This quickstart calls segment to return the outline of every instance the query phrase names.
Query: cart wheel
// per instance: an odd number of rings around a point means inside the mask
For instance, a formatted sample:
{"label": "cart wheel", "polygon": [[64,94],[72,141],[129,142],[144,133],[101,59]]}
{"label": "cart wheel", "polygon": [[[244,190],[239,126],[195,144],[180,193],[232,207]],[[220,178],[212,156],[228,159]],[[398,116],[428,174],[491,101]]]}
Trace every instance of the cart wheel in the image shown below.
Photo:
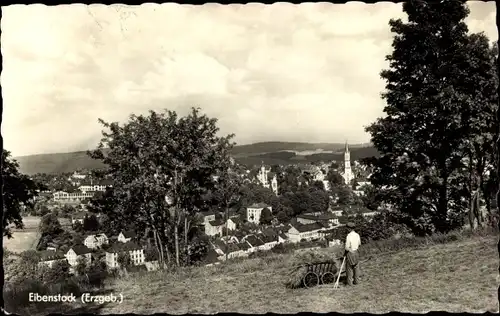
{"label": "cart wheel", "polygon": [[320,280],[319,281],[319,277],[316,273],[312,272],[308,272],[304,277],[303,281],[304,285],[306,288],[310,288],[318,285]]}
{"label": "cart wheel", "polygon": [[335,275],[331,272],[327,272],[322,275],[321,280],[322,284],[329,284],[334,282],[335,280]]}

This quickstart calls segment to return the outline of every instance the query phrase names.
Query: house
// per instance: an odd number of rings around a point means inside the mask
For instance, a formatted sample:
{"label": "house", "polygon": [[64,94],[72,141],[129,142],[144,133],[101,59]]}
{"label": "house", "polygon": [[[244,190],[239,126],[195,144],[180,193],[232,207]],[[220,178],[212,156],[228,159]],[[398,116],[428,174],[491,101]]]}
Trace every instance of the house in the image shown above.
{"label": "house", "polygon": [[52,268],[55,262],[64,261],[66,260],[65,254],[60,252],[49,250],[39,251],[40,257],[40,261],[38,264],[39,266],[44,265],[50,268]]}
{"label": "house", "polygon": [[263,250],[265,247],[265,243],[257,237],[254,235],[249,235],[244,238],[244,239],[250,246],[250,252],[253,252],[259,250]]}
{"label": "house", "polygon": [[330,209],[329,212],[336,216],[340,217],[341,215],[342,217],[343,211],[344,210],[339,209]]}
{"label": "house", "polygon": [[218,220],[213,220],[208,222],[205,226],[205,234],[209,236],[214,236],[218,234],[221,235],[223,234],[223,229],[225,226],[225,224],[223,220],[217,219]]}
{"label": "house", "polygon": [[91,263],[91,251],[89,248],[84,245],[77,245],[72,247],[71,247],[65,255],[66,258],[68,262],[71,266],[76,266],[81,258],[82,258],[86,261],[86,265]]}
{"label": "house", "polygon": [[311,240],[320,238],[320,231],[324,230],[324,226],[316,222],[317,223],[306,224],[294,223],[288,232],[288,237],[290,241],[295,243],[300,241],[304,239],[305,240]]}
{"label": "house", "polygon": [[239,218],[240,217],[230,217],[227,222],[227,229],[230,230],[234,230],[238,229],[242,222],[241,221]]}
{"label": "house", "polygon": [[155,261],[147,261],[144,263],[147,269],[147,271],[154,271],[158,270],[160,266],[159,267],[159,263],[156,259]]}
{"label": "house", "polygon": [[83,212],[79,212],[73,215],[71,221],[72,221],[72,225],[76,224],[77,222],[83,225],[85,218],[86,218],[91,215],[90,214],[90,213],[85,211]]}
{"label": "house", "polygon": [[132,241],[126,242],[118,242],[110,246],[106,251],[106,257],[105,259],[107,267],[111,269],[118,268],[120,264],[118,259],[121,254],[128,254],[130,258],[131,262],[134,266],[141,265],[145,264],[145,259],[144,248]]}
{"label": "house", "polygon": [[95,249],[103,246],[101,245],[108,244],[109,241],[107,237],[104,233],[99,233],[95,234],[90,234],[85,237],[84,241],[84,245],[91,249]]}
{"label": "house", "polygon": [[273,235],[258,234],[257,236],[264,244],[261,249],[264,250],[269,250],[275,246],[278,242],[278,238]]}
{"label": "house", "polygon": [[228,252],[228,259],[232,259],[233,258],[246,256],[247,254],[243,249],[238,246],[238,244],[229,244],[227,254]]}
{"label": "house", "polygon": [[284,243],[288,241],[288,237],[285,235],[287,234],[281,233],[278,236],[278,243]]}
{"label": "house", "polygon": [[135,236],[137,236],[135,232],[131,230],[127,230],[129,231],[123,231],[119,234],[117,239],[119,242],[126,243],[131,241],[137,237]]}
{"label": "house", "polygon": [[246,242],[242,242],[237,244],[238,248],[240,249],[243,254],[243,256],[248,256],[248,255],[251,251],[251,246]]}
{"label": "house", "polygon": [[261,213],[264,208],[268,208],[272,213],[272,207],[264,203],[258,203],[247,207],[247,221],[253,223],[258,224],[260,223],[260,219]]}
{"label": "house", "polygon": [[217,218],[216,217],[214,212],[202,212],[203,220],[203,224],[205,225],[211,221],[213,221]]}

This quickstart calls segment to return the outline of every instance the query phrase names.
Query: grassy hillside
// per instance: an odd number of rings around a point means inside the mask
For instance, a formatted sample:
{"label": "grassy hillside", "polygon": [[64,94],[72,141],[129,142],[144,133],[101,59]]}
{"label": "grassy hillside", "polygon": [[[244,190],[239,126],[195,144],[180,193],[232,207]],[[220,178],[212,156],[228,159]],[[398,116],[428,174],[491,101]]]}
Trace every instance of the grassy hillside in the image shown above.
{"label": "grassy hillside", "polygon": [[[498,255],[496,251],[496,238],[492,236],[474,237],[445,244],[425,245],[412,250],[404,250],[394,253],[380,253],[362,265],[362,284],[349,288],[344,286],[334,291],[331,285],[324,285],[309,289],[288,289],[283,285],[290,265],[290,255],[275,255],[212,267],[197,268],[174,274],[158,272],[116,281],[112,286],[115,292],[124,294],[123,304],[107,304],[99,313],[146,313],[163,312],[175,314],[186,313],[202,313],[207,314],[219,312],[262,313],[270,312],[279,313],[316,312],[320,313],[333,311],[346,313],[363,312],[379,313],[392,311],[409,312],[447,311],[452,312],[481,312],[497,310],[496,285],[495,278],[498,266]],[[332,252],[331,248],[322,251]]]}
{"label": "grassy hillside", "polygon": [[[300,162],[313,162],[321,160],[339,160],[343,159],[342,153],[323,153],[297,156],[296,152],[301,152],[320,150],[332,151],[344,149],[344,144],[313,143],[264,142],[255,144],[235,146],[233,150],[233,154],[238,162],[248,165],[257,165],[263,162],[268,165],[279,164],[285,165]],[[80,169],[98,169],[105,166],[101,163],[88,157],[84,151],[79,152],[46,154],[14,157],[20,164],[21,172],[26,174],[45,173],[58,173],[73,172]],[[368,145],[350,145],[351,151],[351,158],[356,160],[360,158],[377,155],[376,150]]]}

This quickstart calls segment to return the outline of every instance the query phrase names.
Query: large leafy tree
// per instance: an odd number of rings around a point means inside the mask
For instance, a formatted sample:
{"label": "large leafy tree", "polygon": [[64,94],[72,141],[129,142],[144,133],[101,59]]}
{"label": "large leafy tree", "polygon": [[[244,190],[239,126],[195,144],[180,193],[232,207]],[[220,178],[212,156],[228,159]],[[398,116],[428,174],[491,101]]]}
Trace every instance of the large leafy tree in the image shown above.
{"label": "large leafy tree", "polygon": [[16,228],[20,229],[24,227],[22,220],[21,212],[25,208],[34,208],[34,199],[37,194],[39,186],[27,176],[20,173],[19,170],[19,165],[16,160],[11,159],[11,155],[9,151],[3,150],[2,155],[2,164],[1,164],[3,183],[3,190],[2,194],[3,198],[3,236],[13,237],[9,228],[12,223]]}
{"label": "large leafy tree", "polygon": [[[229,151],[233,145],[230,141],[233,135],[222,137],[218,136],[217,120],[201,114],[199,109],[193,108],[189,115],[180,118],[174,111],[166,111],[162,113],[151,111],[148,116],[140,115],[132,115],[126,124],[100,122],[108,131],[103,131],[103,137],[97,149],[89,153],[93,158],[101,160],[108,166],[108,176],[113,179],[113,195],[117,202],[115,209],[110,215],[144,226],[152,231],[160,256],[160,261],[181,264],[188,248],[189,240],[181,240],[182,234],[192,222],[195,217],[195,213],[204,207],[205,202],[203,198],[215,184],[215,176],[223,170],[229,157]],[[185,239],[190,234],[184,234]]]}
{"label": "large leafy tree", "polygon": [[[34,205],[34,199],[37,194],[38,185],[28,177],[19,172],[19,165],[16,160],[11,159],[11,155],[9,151],[2,149],[1,165],[2,181],[2,216],[1,220],[3,233],[2,236],[13,237],[9,226],[13,224],[17,228],[24,228],[21,213],[25,209],[32,209]],[[3,289],[4,283],[4,271],[3,264],[0,264],[0,288]],[[3,296],[0,300],[0,307],[3,311],[4,303]],[[0,246],[3,258],[3,237]]]}
{"label": "large leafy tree", "polygon": [[[489,55],[489,48],[480,37],[470,36],[464,20],[469,12],[464,0],[430,3],[413,1],[404,3],[402,10],[408,14],[407,24],[399,19],[390,21],[391,30],[395,35],[393,43],[393,53],[387,57],[391,67],[380,74],[387,83],[383,98],[387,104],[384,109],[385,115],[366,129],[372,135],[372,142],[381,154],[379,158],[373,158],[369,161],[374,168],[371,180],[378,190],[383,191],[379,196],[399,211],[400,219],[418,234],[426,234],[436,230],[445,231],[463,224],[463,215],[467,209],[467,203],[462,200],[464,190],[457,180],[463,171],[466,141],[484,133],[483,127],[478,124],[481,102],[490,97],[479,98],[479,84],[470,85],[473,80],[490,83],[491,76],[485,75],[491,65],[486,61],[478,66],[477,60]],[[475,50],[471,54],[471,45]]]}

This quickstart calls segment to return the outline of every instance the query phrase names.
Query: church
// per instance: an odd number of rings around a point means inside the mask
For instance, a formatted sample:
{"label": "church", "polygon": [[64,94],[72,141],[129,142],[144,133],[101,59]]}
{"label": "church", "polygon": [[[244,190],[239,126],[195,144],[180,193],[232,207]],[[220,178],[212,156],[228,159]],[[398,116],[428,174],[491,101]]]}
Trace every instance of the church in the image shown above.
{"label": "church", "polygon": [[354,175],[351,168],[350,154],[349,149],[347,141],[345,145],[344,158],[344,172],[341,174],[343,178],[346,185],[350,185],[354,179]]}

